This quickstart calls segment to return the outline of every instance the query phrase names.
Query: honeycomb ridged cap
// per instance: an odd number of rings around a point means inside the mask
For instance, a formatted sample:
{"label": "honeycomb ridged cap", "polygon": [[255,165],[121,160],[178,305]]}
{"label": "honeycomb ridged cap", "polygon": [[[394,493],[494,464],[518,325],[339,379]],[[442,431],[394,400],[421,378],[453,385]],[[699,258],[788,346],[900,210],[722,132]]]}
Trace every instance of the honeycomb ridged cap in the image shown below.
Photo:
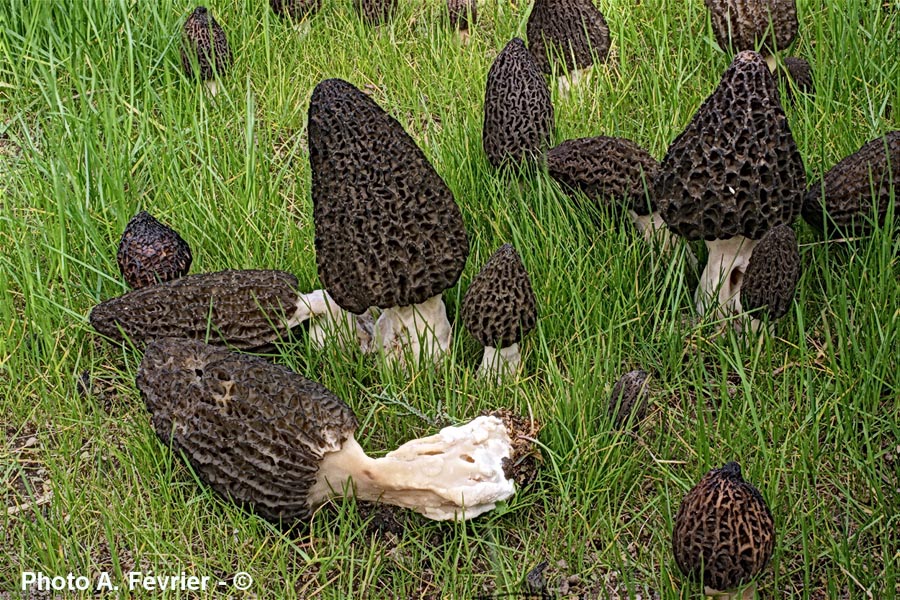
{"label": "honeycomb ridged cap", "polygon": [[792,228],[786,225],[779,225],[765,234],[753,250],[740,287],[740,299],[743,310],[750,311],[761,309],[772,319],[778,319],[785,315],[790,309],[801,274],[801,259],[797,240]]}
{"label": "honeycomb ridged cap", "polygon": [[566,71],[582,69],[592,65],[595,57],[601,62],[606,60],[610,50],[609,28],[601,11],[595,7],[591,0],[536,0],[529,17],[526,30],[529,48],[533,55],[538,66],[544,73],[550,74],[554,63],[561,62]]}
{"label": "honeycomb ridged cap", "polygon": [[795,38],[799,27],[795,0],[704,0],[710,12],[713,31],[720,47],[724,50],[732,48],[737,52],[756,49],[759,45],[769,54],[786,49]]}

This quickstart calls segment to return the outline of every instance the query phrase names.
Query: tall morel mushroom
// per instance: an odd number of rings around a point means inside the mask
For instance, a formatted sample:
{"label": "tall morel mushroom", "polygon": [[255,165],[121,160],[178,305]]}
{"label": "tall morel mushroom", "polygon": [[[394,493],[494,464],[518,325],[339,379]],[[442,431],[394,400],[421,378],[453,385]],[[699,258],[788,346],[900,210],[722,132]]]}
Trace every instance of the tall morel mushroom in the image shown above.
{"label": "tall morel mushroom", "polygon": [[129,340],[141,348],[154,339],[173,337],[207,340],[212,343],[244,350],[262,348],[287,337],[291,329],[310,319],[310,336],[315,344],[320,346],[333,337],[344,343],[350,341],[364,345],[371,329],[362,317],[346,314],[322,289],[304,295],[298,291],[298,281],[294,275],[280,271],[258,270],[229,270],[220,272],[199,274],[143,287],[99,304],[91,311],[89,319],[96,331],[116,341]]}
{"label": "tall morel mushroom", "polygon": [[365,94],[345,81],[330,78],[315,86],[309,108],[309,144],[318,274],[333,299],[348,312],[361,314],[374,305],[384,309],[375,326],[377,343],[392,358],[404,363],[407,349],[415,362],[421,354],[436,362],[450,348],[451,328],[441,296],[443,291],[457,283],[470,249],[461,214],[448,187],[401,125]]}
{"label": "tall morel mushroom", "polygon": [[192,255],[189,245],[176,231],[161,223],[146,211],[140,211],[128,223],[120,240],[116,258],[123,277],[129,286],[136,289],[159,282],[164,282],[187,275],[192,262]]}
{"label": "tall morel mushroom", "polygon": [[596,8],[591,0],[535,0],[527,24],[526,30],[529,48],[541,70],[549,75],[555,71],[558,75],[558,83],[561,91],[566,92],[570,86],[586,79],[596,59],[602,62],[607,59],[610,49],[609,28],[600,10]]}
{"label": "tall morel mushroom", "polygon": [[647,406],[649,394],[649,374],[642,370],[634,370],[626,373],[616,382],[611,393],[607,412],[612,419],[614,429],[621,429],[630,422],[637,424],[644,416]]}
{"label": "tall morel mushroom", "polygon": [[801,274],[801,259],[797,240],[792,228],[782,224],[771,229],[761,238],[750,257],[740,290],[738,310],[751,312],[751,328],[754,332],[760,328],[760,317],[765,316],[772,320],[782,318],[790,309]]}
{"label": "tall morel mushroom", "polygon": [[[673,550],[676,563],[683,574],[691,580],[702,581],[707,595],[722,595],[750,583],[765,568],[773,553],[775,541],[774,521],[768,506],[756,487],[743,480],[739,463],[729,462],[720,469],[713,469],[685,496],[676,515],[673,536]],[[744,598],[753,598],[753,585],[744,592]]]}
{"label": "tall morel mushroom", "polygon": [[139,368],[136,381],[151,417],[152,424],[162,443],[180,451],[200,478],[219,493],[270,520],[288,522],[310,518],[312,511],[331,496],[354,495],[361,500],[376,501],[406,507],[435,520],[470,519],[492,509],[515,493],[514,481],[506,473],[520,456],[513,447],[513,433],[498,417],[481,417],[459,427],[447,427],[434,436],[410,441],[379,459],[368,458],[354,437],[359,422],[351,409],[328,389],[280,366],[255,357],[235,353],[197,341],[169,338],[150,343]]}
{"label": "tall morel mushroom", "polygon": [[521,358],[518,343],[523,335],[535,327],[537,318],[536,300],[528,274],[517,252],[511,244],[505,244],[494,253],[471,283],[463,300],[461,315],[466,328],[485,348],[478,375],[502,377],[515,374],[520,366]]}
{"label": "tall morel mushroom", "polygon": [[866,235],[871,231],[873,223],[883,224],[891,202],[892,190],[895,214],[900,215],[900,130],[895,130],[866,143],[856,152],[844,158],[825,174],[823,178],[811,185],[804,198],[802,214],[804,219],[817,230],[829,237]]}
{"label": "tall morel mushroom", "polygon": [[732,49],[736,52],[761,48],[770,70],[775,71],[775,52],[785,50],[793,41],[798,31],[798,22],[795,0],[704,0],[710,12],[713,31],[720,47],[724,50]]}
{"label": "tall morel mushroom", "polygon": [[[216,96],[218,89],[215,76],[222,76],[230,67],[233,61],[232,52],[223,29],[205,6],[198,6],[185,21],[182,32],[181,61],[186,74],[189,78],[198,76],[203,80],[211,95]],[[195,73],[195,61],[197,69]]]}
{"label": "tall morel mushroom", "polygon": [[290,19],[294,21],[301,21],[313,15],[321,8],[322,0],[269,0],[270,6],[274,13],[280,17]]}
{"label": "tall morel mushroom", "polygon": [[463,40],[468,38],[470,27],[476,23],[477,19],[477,4],[476,0],[447,0],[447,5],[450,23],[451,27],[458,31]]}
{"label": "tall morel mushroom", "polygon": [[398,5],[398,0],[354,0],[353,5],[358,15],[367,23],[371,25],[379,25],[385,23],[392,17]]}
{"label": "tall morel mushroom", "polygon": [[690,240],[703,239],[710,252],[695,298],[698,312],[702,314],[714,307],[718,317],[741,312],[739,296],[744,275],[759,239],[774,226],[791,223],[800,210],[805,182],[805,169],[780,103],[775,81],[758,52],[740,52],[723,76],[718,87],[699,109],[685,130],[674,140],[660,166],[654,196],[661,215],[671,230]]}
{"label": "tall morel mushroom", "polygon": [[490,163],[497,168],[507,163],[524,164],[543,160],[551,144],[551,137],[554,127],[554,112],[547,84],[532,56],[521,39],[513,38],[496,57],[488,73],[484,103],[483,146]]}

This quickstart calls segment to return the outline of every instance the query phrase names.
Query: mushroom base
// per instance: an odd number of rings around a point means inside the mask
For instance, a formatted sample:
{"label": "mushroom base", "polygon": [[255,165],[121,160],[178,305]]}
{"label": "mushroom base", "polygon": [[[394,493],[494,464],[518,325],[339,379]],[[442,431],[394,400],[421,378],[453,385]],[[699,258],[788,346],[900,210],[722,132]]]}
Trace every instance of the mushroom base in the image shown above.
{"label": "mushroom base", "polygon": [[309,293],[300,295],[295,312],[288,322],[290,328],[310,319],[309,335],[315,349],[322,349],[329,340],[336,340],[341,348],[359,345],[365,353],[370,348],[374,327],[374,320],[369,312],[359,316],[344,310],[330,297],[326,290],[319,289]]}
{"label": "mushroom base", "polygon": [[753,600],[756,596],[756,583],[755,581],[742,590],[727,592],[718,591],[706,586],[704,588],[704,594],[707,598],[711,598],[715,600]]}
{"label": "mushroom base", "polygon": [[560,96],[564,98],[568,96],[572,90],[584,84],[585,85],[590,82],[593,68],[593,64],[582,69],[577,69],[561,75],[557,77],[558,92]]}
{"label": "mushroom base", "polygon": [[[665,256],[673,252],[679,243],[679,238],[668,227],[658,211],[653,212],[647,215],[640,215],[630,209],[628,213],[636,228],[651,246],[658,248],[661,254]],[[685,247],[687,259],[692,268],[697,268],[697,261],[696,257],[689,247]]]}
{"label": "mushroom base", "polygon": [[216,80],[205,80],[204,84],[210,96],[215,97],[218,92],[218,85]]}
{"label": "mushroom base", "polygon": [[410,361],[416,365],[424,355],[432,363],[437,364],[442,359],[449,349],[452,331],[441,295],[437,295],[422,303],[411,306],[387,308],[383,311],[375,324],[375,345],[383,351],[388,359],[405,365]]}
{"label": "mushroom base", "polygon": [[445,428],[435,435],[410,441],[381,458],[374,459],[366,455],[356,440],[351,435],[339,451],[326,454],[319,463],[317,478],[308,495],[309,506],[314,508],[332,496],[354,495],[359,499],[401,506],[416,511],[433,520],[467,520],[495,508],[497,502],[510,498],[515,492],[514,482],[504,474],[503,463],[512,457],[512,443],[505,425],[498,417],[483,416],[461,426]]}
{"label": "mushroom base", "polygon": [[476,376],[480,378],[487,377],[492,377],[499,381],[506,377],[515,376],[519,370],[521,365],[521,357],[518,344],[515,343],[510,346],[498,349],[490,346],[485,346],[482,360],[478,370]]}
{"label": "mushroom base", "polygon": [[701,275],[699,286],[695,294],[696,309],[701,316],[710,311],[714,311],[715,318],[723,318],[743,312],[740,300],[740,288],[753,251],[759,241],[739,236],[727,239],[706,241],[709,252],[707,263]]}

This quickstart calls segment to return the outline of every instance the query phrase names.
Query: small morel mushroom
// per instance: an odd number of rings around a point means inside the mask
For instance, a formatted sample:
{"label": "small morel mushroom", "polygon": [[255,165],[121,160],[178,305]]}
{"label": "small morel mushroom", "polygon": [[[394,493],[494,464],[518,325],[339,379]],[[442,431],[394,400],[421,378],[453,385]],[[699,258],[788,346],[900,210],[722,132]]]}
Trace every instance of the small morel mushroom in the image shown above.
{"label": "small morel mushroom", "polygon": [[447,0],[447,4],[450,22],[451,27],[459,32],[460,35],[464,42],[468,38],[470,27],[476,23],[477,19],[477,4],[476,0]]}
{"label": "small morel mushroom", "polygon": [[365,22],[371,25],[379,25],[388,21],[392,16],[398,5],[398,0],[354,0],[353,3],[357,13]]}
{"label": "small morel mushroom", "polygon": [[[182,35],[181,58],[186,75],[190,78],[198,76],[203,80],[211,95],[215,96],[218,90],[215,76],[222,76],[230,67],[233,61],[233,56],[224,31],[205,6],[198,6],[186,20],[183,26]],[[194,69],[196,60],[197,73]]]}
{"label": "small morel mushroom", "polygon": [[713,31],[720,47],[727,52],[730,48],[737,52],[755,50],[760,45],[770,70],[775,71],[774,52],[784,50],[793,42],[798,30],[798,22],[795,0],[704,0],[710,12]]}
{"label": "small morel mushroom", "polygon": [[187,274],[192,262],[192,255],[189,245],[176,231],[161,223],[146,211],[140,211],[128,223],[124,231],[119,244],[116,258],[123,277],[129,286],[136,289],[159,282],[163,282],[179,278]]}
{"label": "small morel mushroom", "polygon": [[343,80],[331,79],[317,84],[310,102],[308,123],[317,262],[320,279],[337,304],[352,313],[363,313],[373,305],[384,309],[376,324],[376,345],[386,352],[389,359],[405,364],[407,350],[416,363],[421,355],[435,362],[444,356],[450,345],[451,329],[441,294],[458,280],[470,250],[461,214],[448,187],[404,128],[363,92]]}
{"label": "small morel mushroom", "polygon": [[649,392],[649,377],[646,371],[640,370],[634,370],[624,374],[615,384],[610,397],[608,412],[612,420],[614,428],[621,429],[630,422],[637,424],[644,416],[647,407]]}
{"label": "small morel mushroom", "polygon": [[829,170],[822,179],[811,185],[805,196],[802,213],[803,218],[819,232],[830,238],[841,236],[865,236],[871,231],[873,222],[882,225],[889,208],[893,189],[895,215],[900,215],[900,130],[895,130],[868,142],[856,152],[846,157]]}
{"label": "small morel mushroom", "polygon": [[483,146],[490,163],[497,168],[507,163],[524,164],[543,160],[551,144],[551,137],[554,127],[554,112],[547,84],[534,59],[521,39],[513,38],[497,56],[488,72],[484,104]]}
{"label": "small morel mushroom", "polygon": [[[673,536],[673,546],[675,561],[682,573],[691,580],[703,582],[706,595],[722,595],[750,583],[765,568],[773,553],[775,541],[774,521],[766,502],[756,488],[743,480],[739,463],[729,462],[723,468],[709,471],[695,487],[690,490],[683,500],[676,515]],[[755,584],[743,594],[745,598],[752,598]]]}
{"label": "small morel mushroom", "polygon": [[521,358],[518,343],[523,335],[534,328],[537,318],[536,300],[528,274],[517,252],[511,244],[505,244],[494,253],[471,283],[463,300],[461,315],[466,329],[485,347],[482,361],[477,376],[494,376],[498,378],[515,374],[520,366]]}
{"label": "small morel mushroom", "polygon": [[271,8],[276,15],[298,22],[313,15],[321,8],[322,0],[269,0]]}
{"label": "small morel mushroom", "polygon": [[779,70],[779,76],[784,82],[788,97],[793,101],[796,92],[809,95],[814,94],[814,84],[811,67],[807,60],[797,57],[788,57],[784,60],[783,69]]}
{"label": "small morel mushroom", "polygon": [[596,59],[602,62],[607,59],[610,49],[609,28],[600,10],[596,8],[591,0],[535,0],[528,21],[526,30],[529,48],[539,68],[546,74],[557,73],[559,88],[564,94],[572,86],[587,78]]}
{"label": "small morel mushroom", "polygon": [[791,223],[800,210],[805,183],[805,169],[781,106],[775,81],[758,52],[747,51],[739,53],[723,76],[718,87],[699,109],[685,130],[674,140],[659,167],[654,196],[661,215],[671,230],[690,240],[703,239],[710,252],[695,298],[698,312],[702,315],[711,307],[719,318],[740,311],[739,295],[744,274],[759,239],[774,226]]}
{"label": "small morel mushroom", "polygon": [[[741,287],[738,302],[738,310],[753,312],[751,319],[751,329],[757,331],[760,325],[759,317],[764,315],[771,319],[778,319],[785,315],[790,308],[801,273],[801,261],[798,243],[793,230],[788,225],[778,225],[765,234],[759,241],[750,258]],[[758,310],[763,314],[755,314]]]}
{"label": "small morel mushroom", "polygon": [[98,304],[91,312],[89,320],[97,331],[115,341],[129,340],[141,348],[152,340],[167,337],[206,339],[211,343],[230,346],[242,350],[261,348],[287,337],[291,329],[310,319],[310,336],[316,345],[322,345],[326,339],[336,337],[343,343],[348,338],[362,345],[369,332],[365,318],[347,314],[321,289],[308,294],[299,293],[297,277],[287,272],[260,270],[227,270],[222,272],[198,274],[144,287]]}
{"label": "small morel mushroom", "polygon": [[359,499],[403,506],[436,520],[470,519],[490,510],[514,494],[516,485],[505,470],[519,458],[509,431],[501,418],[485,416],[458,427],[447,427],[435,435],[410,441],[377,460],[367,456],[354,437],[359,422],[351,409],[328,389],[283,367],[252,356],[235,353],[192,340],[169,338],[150,343],[135,378],[160,441],[183,455],[200,478],[219,493],[269,520],[288,523],[309,518],[316,507],[332,496],[354,495]]}

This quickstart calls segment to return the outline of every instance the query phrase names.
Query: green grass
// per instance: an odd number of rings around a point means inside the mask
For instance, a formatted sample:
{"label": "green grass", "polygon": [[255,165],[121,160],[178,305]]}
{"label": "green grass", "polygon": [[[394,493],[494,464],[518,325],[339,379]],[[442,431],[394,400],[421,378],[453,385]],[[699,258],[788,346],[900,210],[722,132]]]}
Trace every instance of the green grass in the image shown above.
{"label": "green grass", "polygon": [[[0,595],[17,590],[23,569],[65,575],[138,570],[229,577],[240,570],[252,574],[259,597],[459,597],[521,591],[526,572],[545,559],[549,590],[565,587],[585,597],[695,597],[698,591],[679,575],[670,551],[671,523],[683,494],[709,469],[736,458],[773,508],[778,533],[774,559],[759,583],[763,597],[892,597],[900,591],[900,226],[895,217],[870,237],[847,246],[823,243],[798,221],[804,270],[793,309],[760,341],[745,341],[692,320],[695,278],[682,261],[655,261],[629,228],[582,213],[543,175],[518,184],[494,174],[481,150],[481,108],[489,62],[513,35],[524,36],[528,3],[486,2],[469,46],[461,46],[440,20],[441,2],[407,2],[393,24],[372,30],[356,21],[349,0],[327,1],[305,35],[276,19],[265,2],[220,1],[211,6],[235,52],[236,62],[215,102],[180,73],[179,25],[193,6],[174,2],[11,2],[0,6],[0,495]],[[456,335],[446,368],[404,379],[356,353],[314,352],[304,339],[283,348],[278,360],[329,387],[353,407],[360,419],[359,441],[374,454],[491,408],[510,407],[540,419],[544,463],[537,481],[503,507],[465,524],[434,523],[404,511],[387,518],[349,500],[324,509],[306,526],[283,532],[217,498],[156,440],[133,380],[141,356],[98,339],[85,319],[92,305],[125,291],[114,257],[119,237],[130,216],[145,208],[177,230],[193,245],[193,273],[230,268],[277,268],[296,273],[304,289],[317,288],[305,122],[311,88],[326,77],[342,77],[364,88],[408,129],[453,191],[468,228],[472,252],[460,282],[444,294]],[[659,157],[717,83],[730,58],[716,47],[702,2],[599,0],[614,36],[610,64],[598,70],[592,87],[555,100],[557,140],[601,134],[629,137]],[[900,127],[899,13],[880,0],[823,3],[799,0],[801,32],[792,50],[813,63],[817,93],[785,108],[811,179],[877,135]],[[524,341],[525,375],[517,383],[491,388],[473,378],[481,350],[459,324],[458,311],[467,283],[503,242],[514,242],[531,274],[540,308],[539,326]],[[613,432],[605,412],[609,392],[619,375],[636,367],[652,372],[652,409],[634,436]],[[93,383],[90,395],[79,394],[78,379],[86,371]],[[378,529],[395,518],[402,534]],[[33,503],[13,516],[5,508]]]}

